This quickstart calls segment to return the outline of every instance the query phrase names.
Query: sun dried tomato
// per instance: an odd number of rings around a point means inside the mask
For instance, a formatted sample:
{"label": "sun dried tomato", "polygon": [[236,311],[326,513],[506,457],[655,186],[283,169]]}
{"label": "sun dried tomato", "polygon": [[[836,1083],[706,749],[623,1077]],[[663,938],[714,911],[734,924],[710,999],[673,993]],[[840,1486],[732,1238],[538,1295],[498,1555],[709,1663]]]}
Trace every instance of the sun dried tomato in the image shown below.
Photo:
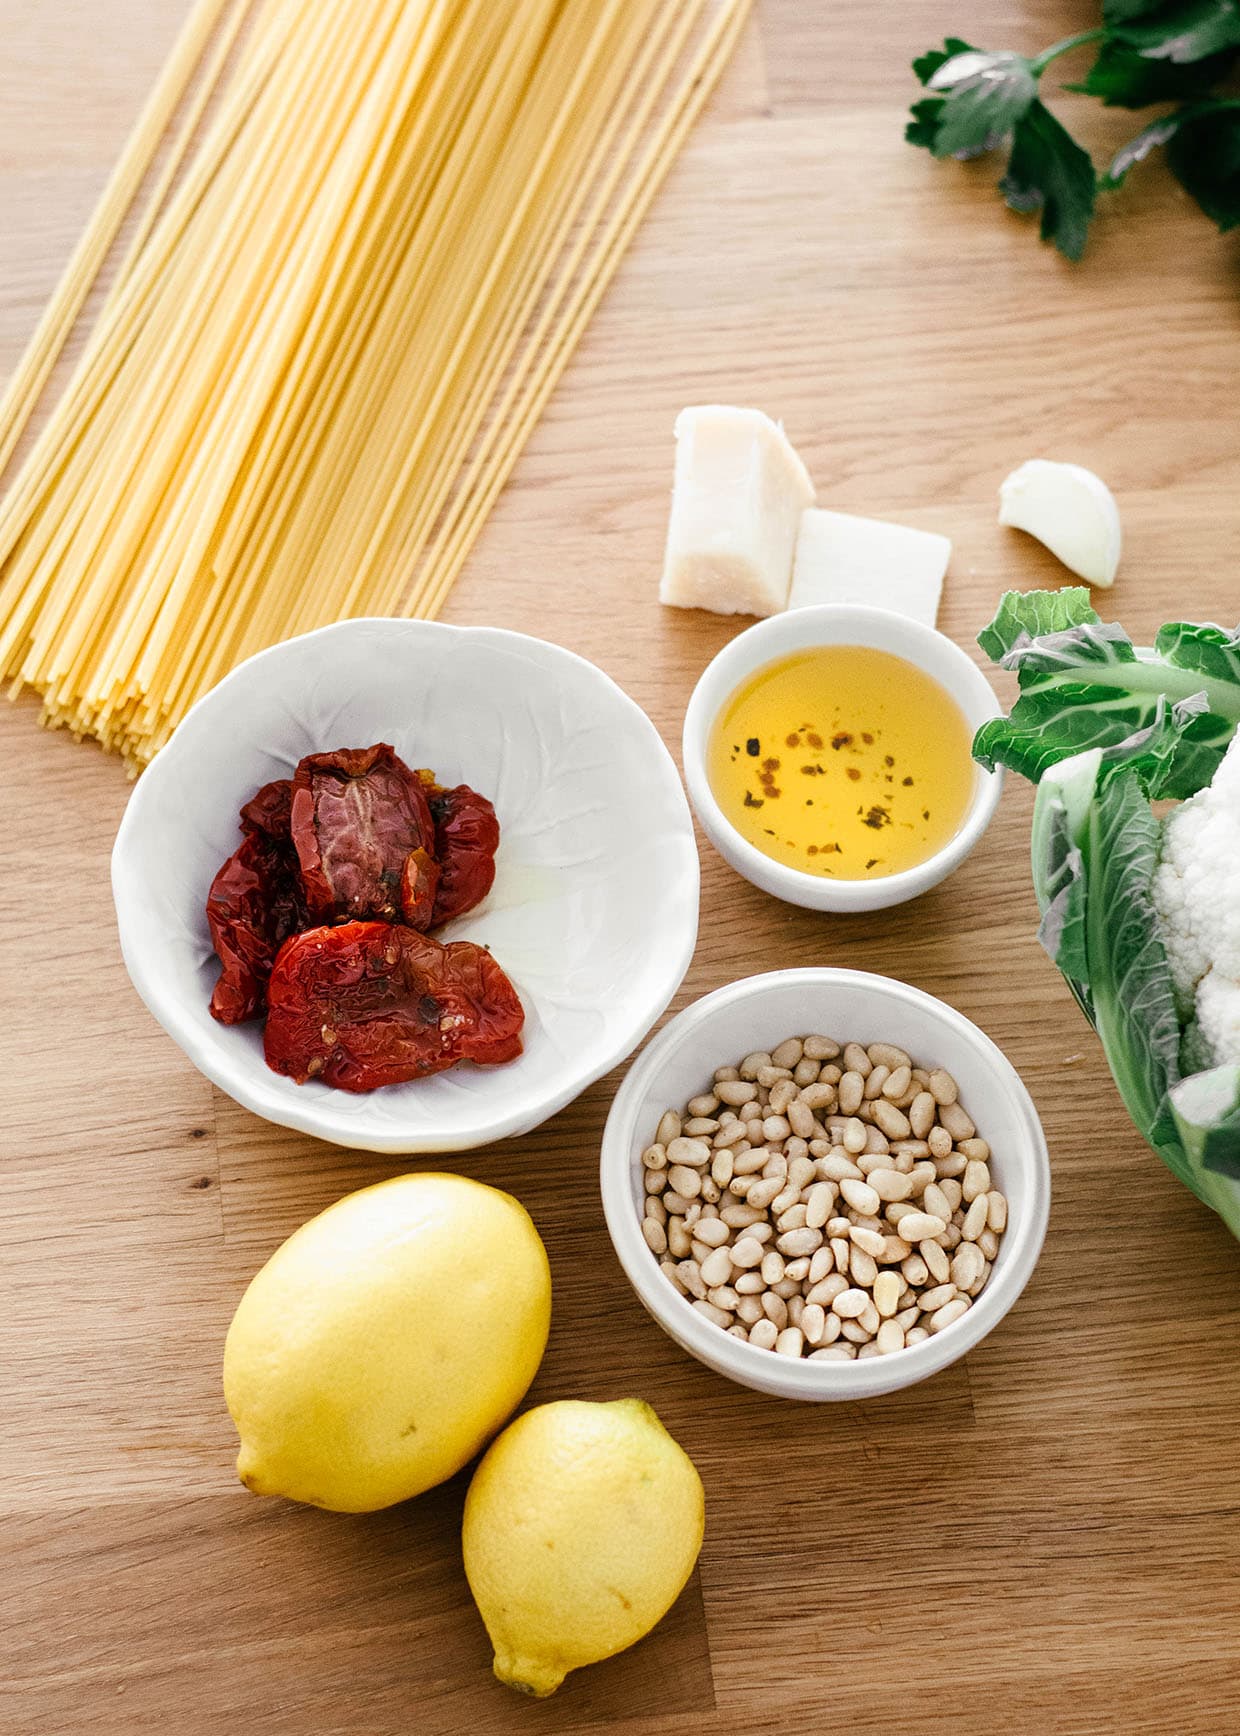
{"label": "sun dried tomato", "polygon": [[520,1055],[524,1013],[517,992],[489,952],[466,941],[444,945],[404,926],[377,922],[357,922],[335,927],[320,927],[289,939],[279,953],[269,984],[265,1052],[270,1067],[302,1084],[312,1078],[355,1093],[432,1075],[462,1061],[501,1063]]}
{"label": "sun dried tomato", "polygon": [[380,743],[366,749],[344,750],[308,756],[299,763],[294,780],[291,823],[309,910],[322,921],[361,919],[401,920],[424,930],[432,920],[439,869],[434,857],[434,826],[423,783],[397,756],[390,745]]}
{"label": "sun dried tomato", "polygon": [[282,841],[291,840],[291,805],[294,785],[291,779],[280,779],[263,786],[240,810],[241,827],[246,835],[262,833]]}
{"label": "sun dried tomato", "polygon": [[495,859],[501,832],[492,803],[465,784],[448,789],[433,786],[429,791],[430,807],[435,829],[435,853],[441,869],[431,925],[436,927],[474,908],[488,894],[495,879]]}
{"label": "sun dried tomato", "polygon": [[222,967],[210,1004],[211,1014],[222,1024],[237,1024],[261,1015],[265,1008],[267,982],[280,945],[308,922],[296,859],[290,840],[280,841],[261,832],[252,832],[218,872],[209,891],[206,910],[212,941]]}

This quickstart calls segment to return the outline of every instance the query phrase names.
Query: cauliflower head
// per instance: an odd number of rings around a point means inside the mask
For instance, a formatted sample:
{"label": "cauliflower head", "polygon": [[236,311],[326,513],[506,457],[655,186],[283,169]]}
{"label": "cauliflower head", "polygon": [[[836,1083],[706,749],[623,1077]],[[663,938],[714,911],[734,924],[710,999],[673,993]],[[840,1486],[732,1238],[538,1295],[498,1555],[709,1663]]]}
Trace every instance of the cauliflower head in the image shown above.
{"label": "cauliflower head", "polygon": [[1240,1061],[1240,732],[1233,739],[1210,785],[1172,810],[1163,824],[1159,860],[1153,880],[1153,898],[1182,1019],[1188,1024],[1187,1049],[1207,1066]]}

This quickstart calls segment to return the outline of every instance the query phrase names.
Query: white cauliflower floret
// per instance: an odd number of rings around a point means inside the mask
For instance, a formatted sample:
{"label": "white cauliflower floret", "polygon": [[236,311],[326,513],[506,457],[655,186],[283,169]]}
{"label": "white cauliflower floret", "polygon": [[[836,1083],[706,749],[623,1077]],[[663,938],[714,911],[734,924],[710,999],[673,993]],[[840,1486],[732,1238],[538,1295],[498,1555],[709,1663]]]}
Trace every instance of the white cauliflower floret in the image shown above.
{"label": "white cauliflower floret", "polygon": [[1183,1019],[1197,1021],[1198,1035],[1215,1062],[1240,1061],[1240,733],[1233,740],[1210,785],[1169,813],[1163,827],[1159,861],[1153,880],[1153,898]]}

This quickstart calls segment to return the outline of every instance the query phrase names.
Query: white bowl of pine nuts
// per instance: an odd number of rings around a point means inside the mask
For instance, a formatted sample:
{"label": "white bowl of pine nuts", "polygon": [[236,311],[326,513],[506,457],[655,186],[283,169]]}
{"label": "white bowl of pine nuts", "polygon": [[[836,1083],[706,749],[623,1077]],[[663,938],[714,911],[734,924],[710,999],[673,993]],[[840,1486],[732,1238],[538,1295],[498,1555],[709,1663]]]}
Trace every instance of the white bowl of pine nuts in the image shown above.
{"label": "white bowl of pine nuts", "polygon": [[672,1338],[709,1367],[752,1389],[801,1400],[861,1399],[916,1383],[965,1355],[998,1324],[1022,1292],[1039,1256],[1049,1212],[1050,1173],[1045,1140],[1032,1100],[1010,1062],[984,1033],[947,1004],[893,979],[844,969],[806,968],[747,978],[707,995],[674,1018],[638,1058],[615,1097],[604,1134],[600,1175],[605,1216],[617,1254],[642,1303]]}

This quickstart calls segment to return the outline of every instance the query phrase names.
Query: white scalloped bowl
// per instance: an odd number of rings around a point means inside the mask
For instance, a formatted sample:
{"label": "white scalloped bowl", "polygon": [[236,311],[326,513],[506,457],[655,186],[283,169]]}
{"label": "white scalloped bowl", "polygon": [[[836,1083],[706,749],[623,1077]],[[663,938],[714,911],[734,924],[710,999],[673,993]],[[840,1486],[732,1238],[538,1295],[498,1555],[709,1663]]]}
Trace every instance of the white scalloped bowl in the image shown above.
{"label": "white scalloped bowl", "polygon": [[[674,763],[648,717],[607,675],[564,648],[513,632],[390,619],[362,619],[331,626],[264,651],[238,667],[196,705],[137,785],[119,830],[112,858],[113,891],[125,964],[146,1006],[201,1071],[232,1098],[266,1119],[346,1146],[386,1153],[459,1151],[532,1130],[629,1055],[665,1009],[689,966],[697,935],[699,867],[689,810]],[[447,785],[466,781],[494,800],[502,831],[495,886],[484,902],[440,935],[488,945],[515,983],[527,1012],[521,1058],[493,1069],[463,1065],[432,1078],[356,1096],[313,1081],[301,1087],[265,1065],[260,1023],[225,1028],[207,1009],[218,970],[204,914],[209,883],[240,840],[237,810],[263,782],[289,775],[303,754],[388,740],[411,765],[432,767]]]}

